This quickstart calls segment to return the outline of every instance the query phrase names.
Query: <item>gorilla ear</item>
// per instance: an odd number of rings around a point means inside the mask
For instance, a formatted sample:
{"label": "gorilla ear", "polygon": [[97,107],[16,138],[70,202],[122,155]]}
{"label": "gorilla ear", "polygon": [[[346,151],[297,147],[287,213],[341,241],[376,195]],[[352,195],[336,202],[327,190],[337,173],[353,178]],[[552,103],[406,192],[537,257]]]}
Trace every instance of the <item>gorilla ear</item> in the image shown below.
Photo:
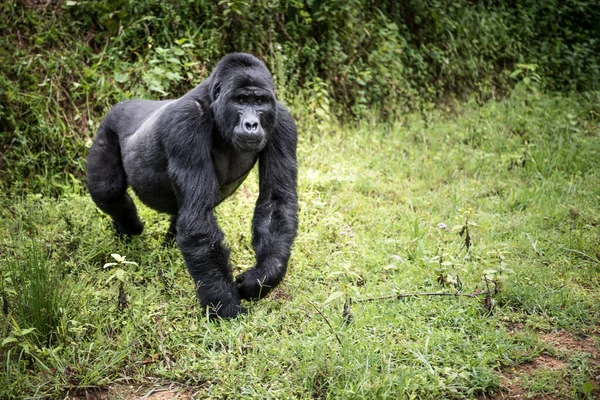
{"label": "gorilla ear", "polygon": [[218,84],[216,84],[213,90],[213,96],[214,100],[217,100],[219,96],[221,91],[221,87],[220,83]]}

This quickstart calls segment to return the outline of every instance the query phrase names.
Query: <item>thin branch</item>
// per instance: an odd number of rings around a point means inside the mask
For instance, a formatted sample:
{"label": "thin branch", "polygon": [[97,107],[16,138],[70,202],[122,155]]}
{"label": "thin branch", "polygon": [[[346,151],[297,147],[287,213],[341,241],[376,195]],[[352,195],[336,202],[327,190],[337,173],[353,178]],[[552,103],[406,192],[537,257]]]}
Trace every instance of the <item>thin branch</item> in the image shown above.
{"label": "thin branch", "polygon": [[457,292],[455,293],[441,292],[432,292],[410,293],[404,293],[398,294],[379,297],[360,299],[354,300],[354,302],[368,302],[381,300],[394,299],[398,299],[414,297],[429,296],[436,296],[459,297],[464,297],[477,298],[480,296],[487,296],[493,293],[489,291],[484,292],[464,293]]}
{"label": "thin branch", "polygon": [[328,320],[325,316],[319,309],[315,304],[310,301],[308,301],[309,304],[315,308],[315,309],[319,314],[325,321],[330,328],[334,334],[339,344],[342,345],[342,342],[338,335]]}
{"label": "thin branch", "polygon": [[592,262],[596,263],[600,263],[600,260],[596,259],[584,252],[575,249],[565,248],[567,247],[562,247],[563,250],[571,252],[579,255],[582,256]]}
{"label": "thin branch", "polygon": [[466,246],[464,242],[463,244],[456,254],[455,254],[454,258],[458,257],[458,256]]}
{"label": "thin branch", "polygon": [[[152,389],[141,398],[142,399],[147,399],[154,394],[157,393],[171,390],[168,388],[155,388],[157,389]],[[160,397],[159,395],[158,397]]]}

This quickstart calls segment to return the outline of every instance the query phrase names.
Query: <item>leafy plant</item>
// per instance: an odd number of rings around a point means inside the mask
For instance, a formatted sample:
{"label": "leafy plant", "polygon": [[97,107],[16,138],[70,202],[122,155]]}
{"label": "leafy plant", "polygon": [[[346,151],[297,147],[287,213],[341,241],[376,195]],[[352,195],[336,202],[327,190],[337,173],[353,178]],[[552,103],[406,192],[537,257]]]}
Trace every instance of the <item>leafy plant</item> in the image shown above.
{"label": "leafy plant", "polygon": [[120,310],[125,310],[128,306],[127,296],[125,292],[125,285],[128,281],[133,282],[143,280],[143,277],[138,273],[131,273],[122,267],[129,265],[138,266],[137,262],[126,261],[126,257],[114,253],[110,256],[117,261],[115,262],[105,263],[103,268],[109,268],[117,266],[117,268],[112,269],[110,276],[106,280],[106,284],[110,283],[114,278],[118,285],[118,305]]}

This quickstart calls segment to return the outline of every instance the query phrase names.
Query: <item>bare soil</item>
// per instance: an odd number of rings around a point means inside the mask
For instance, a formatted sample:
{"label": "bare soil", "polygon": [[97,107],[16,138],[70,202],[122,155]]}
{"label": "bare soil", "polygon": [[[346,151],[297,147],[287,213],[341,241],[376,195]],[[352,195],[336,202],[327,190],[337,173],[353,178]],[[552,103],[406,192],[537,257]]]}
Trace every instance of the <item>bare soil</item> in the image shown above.
{"label": "bare soil", "polygon": [[[525,363],[505,368],[500,371],[501,387],[500,392],[493,396],[484,396],[481,400],[519,399],[532,398],[542,400],[559,400],[563,398],[543,394],[531,396],[523,387],[524,378],[532,377],[545,370],[556,372],[567,371],[568,363],[562,359],[557,358],[549,354],[543,353],[530,362]],[[578,354],[586,354],[590,356],[590,361],[593,367],[593,384],[595,389],[591,396],[595,399],[600,399],[600,336],[594,335],[580,338],[574,337],[564,330],[538,334],[541,340],[559,353],[563,353],[567,359]],[[556,384],[558,391],[565,393],[569,393],[568,382],[562,379],[557,379]],[[523,324],[515,323],[508,326],[509,332],[517,332],[524,328]]]}

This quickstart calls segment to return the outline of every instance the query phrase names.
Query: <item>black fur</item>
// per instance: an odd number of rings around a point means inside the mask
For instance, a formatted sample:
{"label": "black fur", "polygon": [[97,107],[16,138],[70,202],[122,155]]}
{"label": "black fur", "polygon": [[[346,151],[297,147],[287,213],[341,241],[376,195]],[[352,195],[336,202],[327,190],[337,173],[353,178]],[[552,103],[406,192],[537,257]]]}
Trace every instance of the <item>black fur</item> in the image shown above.
{"label": "black fur", "polygon": [[[297,228],[297,166],[296,153],[297,129],[289,111],[275,99],[272,78],[264,64],[252,55],[235,52],[224,57],[206,80],[179,99],[160,101],[133,100],[120,103],[113,108],[102,122],[87,159],[87,185],[92,198],[99,208],[112,217],[118,235],[138,235],[144,230],[133,202],[126,192],[127,186],[131,186],[142,202],[159,211],[173,215],[166,239],[175,238],[197,288],[197,294],[203,307],[209,307],[211,317],[232,318],[242,312],[240,299],[255,299],[263,297],[284,278]],[[220,202],[233,193],[249,173],[257,160],[259,164],[260,192],[254,213],[252,242],[256,253],[256,266],[233,279],[228,250],[223,243],[224,236],[213,214],[213,210]]]}

